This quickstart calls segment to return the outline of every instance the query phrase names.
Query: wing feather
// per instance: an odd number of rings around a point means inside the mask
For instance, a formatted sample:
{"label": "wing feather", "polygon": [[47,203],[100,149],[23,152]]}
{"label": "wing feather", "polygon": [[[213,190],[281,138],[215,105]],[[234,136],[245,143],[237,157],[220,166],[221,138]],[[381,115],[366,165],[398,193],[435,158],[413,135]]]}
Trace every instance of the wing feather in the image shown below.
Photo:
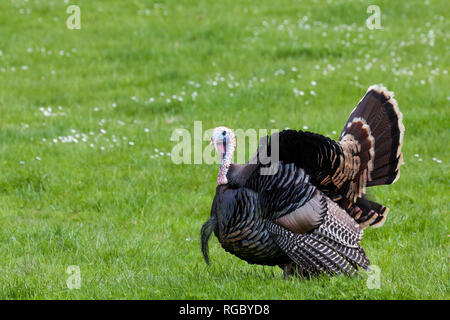
{"label": "wing feather", "polygon": [[[267,229],[274,240],[284,253],[288,256],[298,265],[310,274],[325,272],[329,274],[342,274],[351,275],[357,271],[358,267],[365,269],[369,266],[369,261],[359,243],[363,234],[361,227],[341,208],[321,192],[317,190],[316,195],[298,209],[273,221],[267,222]],[[305,232],[303,219],[308,216],[308,212],[322,211],[322,220],[314,229]],[[316,268],[311,272],[311,267]]]}

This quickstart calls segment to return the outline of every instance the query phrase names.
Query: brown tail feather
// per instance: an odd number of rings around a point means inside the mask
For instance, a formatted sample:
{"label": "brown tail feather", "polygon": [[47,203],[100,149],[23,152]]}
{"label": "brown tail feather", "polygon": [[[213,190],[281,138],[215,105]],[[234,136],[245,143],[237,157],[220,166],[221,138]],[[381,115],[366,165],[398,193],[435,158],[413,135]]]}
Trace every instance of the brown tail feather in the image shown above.
{"label": "brown tail feather", "polygon": [[384,223],[389,212],[389,208],[377,203],[363,197],[357,199],[356,203],[353,203],[344,198],[339,201],[339,205],[345,209],[349,215],[353,217],[358,224],[364,229],[369,226],[376,228],[381,227]]}
{"label": "brown tail feather", "polygon": [[384,223],[388,214],[389,208],[372,201],[368,200],[364,198],[359,198],[356,203],[357,206],[362,209],[363,213],[359,219],[360,226],[364,228],[368,226],[377,227],[381,227]]}
{"label": "brown tail feather", "polygon": [[[404,126],[402,122],[402,114],[399,109],[392,93],[382,86],[371,86],[365,95],[351,114],[341,134],[341,138],[347,134],[352,134],[359,143],[362,149],[367,148],[374,148],[368,150],[371,157],[367,166],[369,169],[369,178],[367,182],[367,186],[373,186],[393,183],[399,178],[400,172],[400,166],[402,162],[402,154],[401,150],[403,141],[404,131]],[[368,126],[359,133],[353,129],[357,127],[353,124],[360,121]],[[367,127],[369,131],[369,137],[367,134]]]}

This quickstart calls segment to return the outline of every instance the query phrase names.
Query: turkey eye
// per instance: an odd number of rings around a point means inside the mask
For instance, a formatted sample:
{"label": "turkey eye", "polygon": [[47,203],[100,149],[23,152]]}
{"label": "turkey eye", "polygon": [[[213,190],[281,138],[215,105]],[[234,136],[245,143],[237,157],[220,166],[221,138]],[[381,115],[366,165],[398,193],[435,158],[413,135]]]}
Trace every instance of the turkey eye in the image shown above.
{"label": "turkey eye", "polygon": [[223,131],[222,134],[224,137],[226,135],[226,131]]}

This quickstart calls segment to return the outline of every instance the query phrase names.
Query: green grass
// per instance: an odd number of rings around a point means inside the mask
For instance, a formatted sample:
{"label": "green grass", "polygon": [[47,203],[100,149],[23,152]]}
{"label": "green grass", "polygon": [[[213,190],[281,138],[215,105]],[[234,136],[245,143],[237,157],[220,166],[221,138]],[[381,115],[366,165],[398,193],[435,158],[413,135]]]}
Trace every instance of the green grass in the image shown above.
{"label": "green grass", "polygon": [[[209,1],[141,1],[70,1],[81,7],[81,30],[67,30],[65,23],[68,16],[65,1],[11,0],[0,2],[0,215],[0,299],[424,299],[449,299],[449,160],[450,123],[448,1],[380,1],[382,30],[369,30],[366,25],[368,1]],[[157,152],[169,153],[175,144],[170,139],[173,130],[184,128],[192,132],[194,121],[202,121],[204,130],[224,124],[232,128],[303,128],[336,138],[349,114],[370,85],[381,82],[396,93],[406,129],[403,151],[405,164],[397,184],[370,189],[373,198],[391,208],[385,227],[366,231],[362,243],[372,263],[381,269],[381,289],[368,289],[365,274],[358,278],[334,277],[303,281],[293,278],[284,282],[280,268],[251,266],[224,251],[215,238],[210,242],[211,266],[207,268],[200,252],[199,234],[202,223],[207,220],[216,185],[217,165],[174,165],[168,155],[154,157]],[[66,285],[68,265],[79,265],[82,281],[80,290],[69,290]],[[58,137],[77,136],[78,143],[62,143]],[[294,88],[305,93],[295,96]],[[52,116],[44,116],[50,106]]]}

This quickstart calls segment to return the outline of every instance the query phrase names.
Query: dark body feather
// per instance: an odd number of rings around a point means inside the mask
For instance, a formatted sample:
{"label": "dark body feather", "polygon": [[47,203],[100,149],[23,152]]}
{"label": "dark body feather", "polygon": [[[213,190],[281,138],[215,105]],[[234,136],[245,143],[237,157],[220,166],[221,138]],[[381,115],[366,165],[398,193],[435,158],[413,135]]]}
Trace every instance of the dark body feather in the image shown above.
{"label": "dark body feather", "polygon": [[289,259],[278,246],[272,238],[269,233],[266,226],[266,221],[260,217],[261,209],[257,193],[249,189],[244,188],[236,189],[231,189],[226,186],[218,186],[212,208],[212,215],[216,217],[217,222],[217,226],[214,231],[215,234],[224,249],[251,264],[274,265],[289,263]]}

